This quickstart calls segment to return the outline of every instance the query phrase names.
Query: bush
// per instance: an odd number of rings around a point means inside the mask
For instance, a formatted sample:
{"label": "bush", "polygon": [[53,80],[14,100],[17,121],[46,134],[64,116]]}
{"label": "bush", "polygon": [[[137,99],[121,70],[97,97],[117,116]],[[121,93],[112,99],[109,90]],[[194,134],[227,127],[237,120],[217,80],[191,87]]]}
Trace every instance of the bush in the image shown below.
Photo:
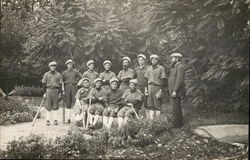
{"label": "bush", "polygon": [[107,148],[106,144],[108,139],[102,136],[106,134],[100,134],[90,139],[86,139],[84,136],[84,132],[80,129],[76,129],[68,132],[68,134],[62,137],[58,137],[54,140],[50,139],[46,139],[40,136],[32,135],[26,138],[21,138],[17,140],[12,141],[7,147],[6,156],[8,158],[21,158],[34,159],[49,158],[56,159],[69,158],[88,157],[96,157],[100,155],[104,155]]}
{"label": "bush", "polygon": [[38,96],[42,96],[43,94],[44,93],[42,88],[40,87],[33,86],[29,87],[25,86],[15,86],[14,90],[15,92],[14,94],[18,96],[31,96],[35,97]]}
{"label": "bush", "polygon": [[35,135],[31,135],[31,136],[24,138],[22,137],[18,140],[17,141],[15,140],[11,142],[10,143],[7,147],[7,150],[6,155],[8,158],[19,159],[41,159],[45,158],[46,154],[46,149],[45,140],[43,137]]}
{"label": "bush", "polygon": [[[110,130],[103,129],[97,132],[92,131],[91,133],[92,137],[88,139],[84,136],[87,131],[80,128],[73,129],[66,135],[62,137],[58,137],[54,140],[50,139],[45,141],[43,138],[39,138],[35,136],[31,136],[23,140],[13,141],[8,145],[7,150],[7,157],[12,158],[16,156],[19,158],[51,158],[55,159],[64,158],[97,158],[100,156],[104,156],[108,149],[112,149],[134,147],[143,147],[155,143],[159,142],[159,138],[164,140],[166,143],[171,137],[170,131],[172,127],[171,118],[163,116],[161,116],[155,120],[150,122],[143,120],[130,120],[122,129],[114,128]],[[35,156],[31,153],[24,154],[29,151],[33,152],[31,151],[36,148],[37,150],[41,150],[38,155],[34,157]],[[19,152],[23,150],[21,149],[24,148],[24,153],[19,155]]]}
{"label": "bush", "polygon": [[155,142],[156,138],[162,135],[168,135],[169,138],[170,136],[170,132],[173,125],[172,116],[168,115],[162,115],[152,121],[140,120],[130,120],[122,129],[114,128],[110,129],[112,130],[106,131],[108,135],[109,139],[108,140],[109,145],[113,148],[124,148],[133,146],[136,147],[142,147],[147,145],[152,144]]}
{"label": "bush", "polygon": [[[11,99],[8,99],[6,100],[0,97],[0,125],[9,124],[14,124],[20,122],[31,122],[36,113],[37,109],[35,106],[29,105],[25,103],[20,103],[15,100]],[[40,116],[39,114],[38,119]]]}

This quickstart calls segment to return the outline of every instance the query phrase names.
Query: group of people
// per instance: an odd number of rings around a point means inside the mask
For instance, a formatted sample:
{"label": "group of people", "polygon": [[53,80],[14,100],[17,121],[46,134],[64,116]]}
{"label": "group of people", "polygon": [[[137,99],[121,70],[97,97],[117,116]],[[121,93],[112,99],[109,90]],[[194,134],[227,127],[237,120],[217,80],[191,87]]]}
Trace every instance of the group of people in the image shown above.
{"label": "group of people", "polygon": [[[95,71],[95,63],[92,59],[87,62],[88,70],[81,74],[74,67],[74,61],[70,59],[66,61],[67,70],[66,70],[61,74],[56,71],[57,62],[53,61],[49,63],[50,70],[44,74],[42,81],[44,92],[44,98],[46,98],[46,114],[47,126],[51,125],[50,122],[50,114],[53,113],[54,125],[58,125],[57,112],[59,108],[59,101],[60,97],[64,97],[66,104],[65,116],[68,123],[71,123],[71,113],[73,107],[78,107],[81,113],[84,127],[94,127],[101,116],[103,122],[103,126],[110,129],[116,117],[120,128],[131,118],[139,118],[139,110],[144,106],[146,113],[146,118],[150,121],[161,114],[163,95],[163,89],[166,85],[167,78],[164,67],[158,63],[159,61],[159,56],[154,54],[150,56],[151,65],[146,64],[147,57],[143,54],[139,54],[137,58],[139,66],[134,69],[130,68],[131,59],[128,57],[122,57],[122,69],[117,75],[111,71],[112,62],[109,60],[104,60],[103,65],[105,70],[99,74]],[[184,68],[181,62],[182,56],[180,53],[173,53],[171,56],[171,63],[172,69],[168,79],[168,88],[171,99],[171,104],[173,105],[174,121],[174,126],[179,128],[182,124],[181,98],[185,93],[184,81],[185,73]]]}

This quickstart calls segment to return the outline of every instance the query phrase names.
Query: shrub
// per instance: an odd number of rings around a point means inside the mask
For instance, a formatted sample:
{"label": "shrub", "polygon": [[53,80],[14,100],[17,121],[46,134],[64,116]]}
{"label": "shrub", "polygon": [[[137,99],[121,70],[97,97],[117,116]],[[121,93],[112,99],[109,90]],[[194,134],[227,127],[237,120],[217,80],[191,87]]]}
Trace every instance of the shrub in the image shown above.
{"label": "shrub", "polygon": [[89,157],[96,157],[105,154],[105,150],[107,149],[107,136],[104,134],[100,134],[90,139],[86,139],[84,136],[84,132],[80,129],[74,129],[71,131],[69,131],[67,135],[60,137],[55,138],[57,139],[46,139],[40,136],[32,135],[26,138],[21,138],[18,140],[11,141],[7,148],[6,154],[7,158],[25,158],[29,159],[44,158],[60,159],[64,158],[68,158]]}
{"label": "shrub", "polygon": [[44,92],[43,91],[42,87],[30,86],[32,87],[23,86],[24,85],[20,86],[15,86],[14,90],[15,92],[14,94],[18,96],[31,96],[35,97],[38,96],[42,96]]}
{"label": "shrub", "polygon": [[[11,99],[4,100],[4,99],[0,97],[0,125],[7,124],[14,124],[20,122],[31,122],[36,113],[37,108],[34,106],[23,103],[22,104],[15,100]],[[40,116],[39,114],[38,119]]]}
{"label": "shrub", "polygon": [[11,142],[10,143],[7,147],[7,151],[6,154],[8,158],[23,159],[40,159],[45,158],[46,154],[46,149],[45,140],[43,137],[35,135],[31,135],[31,136],[24,138],[22,137],[18,140],[17,141],[15,140]]}
{"label": "shrub", "polygon": [[120,129],[116,128],[112,128],[111,130],[107,131],[109,139],[108,140],[109,145],[113,148],[124,148],[132,146],[137,147],[142,147],[151,144],[155,142],[156,138],[162,135],[168,135],[168,137],[172,136],[169,133],[173,125],[172,117],[173,116],[165,114],[167,115],[162,115],[152,121],[147,121],[143,119],[141,120],[130,120],[124,127]]}
{"label": "shrub", "polygon": [[[7,150],[7,158],[51,158],[55,159],[64,158],[96,158],[105,154],[109,148],[112,149],[132,147],[143,147],[155,143],[160,139],[164,140],[164,142],[168,141],[171,137],[170,131],[172,127],[171,122],[171,118],[163,116],[159,116],[156,120],[151,121],[139,120],[130,120],[122,129],[114,128],[110,130],[103,129],[97,132],[92,131],[86,133],[91,133],[92,137],[89,139],[85,137],[86,131],[80,128],[73,129],[66,135],[62,137],[58,137],[54,140],[50,139],[45,141],[43,138],[36,136],[31,136],[23,140],[13,141],[8,145]],[[34,148],[38,150],[35,151],[41,153],[36,156],[32,153],[25,155],[26,152],[32,152]],[[24,151],[22,154],[18,155],[23,149]]]}

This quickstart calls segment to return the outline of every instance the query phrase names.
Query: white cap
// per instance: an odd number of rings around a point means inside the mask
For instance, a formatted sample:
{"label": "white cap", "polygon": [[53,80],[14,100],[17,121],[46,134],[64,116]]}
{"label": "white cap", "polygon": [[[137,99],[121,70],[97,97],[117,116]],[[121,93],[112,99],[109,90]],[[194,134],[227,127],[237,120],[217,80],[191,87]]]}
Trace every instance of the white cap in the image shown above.
{"label": "white cap", "polygon": [[48,66],[56,66],[57,64],[57,62],[55,61],[51,61],[53,62],[50,62]]}
{"label": "white cap", "polygon": [[110,80],[110,84],[113,82],[119,82],[119,80],[118,79],[114,77],[115,78],[111,78]]}
{"label": "white cap", "polygon": [[111,65],[112,64],[110,60],[105,60],[103,63],[103,65],[107,64],[107,63]]}
{"label": "white cap", "polygon": [[122,60],[122,61],[127,60],[130,62],[131,62],[131,59],[130,58],[126,56],[127,57],[123,57]]}
{"label": "white cap", "polygon": [[183,55],[179,53],[174,53],[169,56],[171,57],[183,57]]}
{"label": "white cap", "polygon": [[90,80],[87,78],[83,78],[81,79],[80,79],[77,85],[80,86],[81,86],[83,82],[87,80],[88,81]]}
{"label": "white cap", "polygon": [[94,64],[94,61],[92,60],[90,60],[87,62],[87,66],[91,64]]}
{"label": "white cap", "polygon": [[141,57],[145,59],[146,59],[146,56],[143,54],[140,54],[137,56],[137,60],[140,56]]}
{"label": "white cap", "polygon": [[138,83],[137,79],[132,79],[128,82],[131,83],[137,84]]}
{"label": "white cap", "polygon": [[99,82],[97,81],[102,81],[102,79],[100,78],[96,78],[94,81],[94,83]]}
{"label": "white cap", "polygon": [[75,62],[71,59],[70,59],[66,61],[65,64],[66,65],[69,63],[73,63]]}
{"label": "white cap", "polygon": [[150,60],[153,58],[159,59],[159,56],[155,54],[153,54],[150,56]]}

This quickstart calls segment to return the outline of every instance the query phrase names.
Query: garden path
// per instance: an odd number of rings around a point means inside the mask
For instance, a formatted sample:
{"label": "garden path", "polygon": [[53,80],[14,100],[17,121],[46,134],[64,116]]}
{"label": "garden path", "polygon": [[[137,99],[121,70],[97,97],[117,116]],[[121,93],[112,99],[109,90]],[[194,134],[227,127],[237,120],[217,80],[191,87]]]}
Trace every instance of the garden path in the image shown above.
{"label": "garden path", "polygon": [[58,117],[59,119],[59,125],[57,126],[52,125],[50,126],[46,126],[45,115],[45,109],[46,108],[42,107],[41,112],[41,118],[37,120],[34,126],[32,126],[32,122],[22,123],[18,123],[13,125],[1,126],[0,127],[0,149],[2,150],[6,149],[7,143],[13,140],[18,140],[20,136],[21,137],[23,136],[25,137],[31,135],[29,134],[43,135],[48,138],[56,138],[56,137],[65,135],[68,131],[74,127],[74,121],[70,124],[62,124],[62,108],[59,109]]}

